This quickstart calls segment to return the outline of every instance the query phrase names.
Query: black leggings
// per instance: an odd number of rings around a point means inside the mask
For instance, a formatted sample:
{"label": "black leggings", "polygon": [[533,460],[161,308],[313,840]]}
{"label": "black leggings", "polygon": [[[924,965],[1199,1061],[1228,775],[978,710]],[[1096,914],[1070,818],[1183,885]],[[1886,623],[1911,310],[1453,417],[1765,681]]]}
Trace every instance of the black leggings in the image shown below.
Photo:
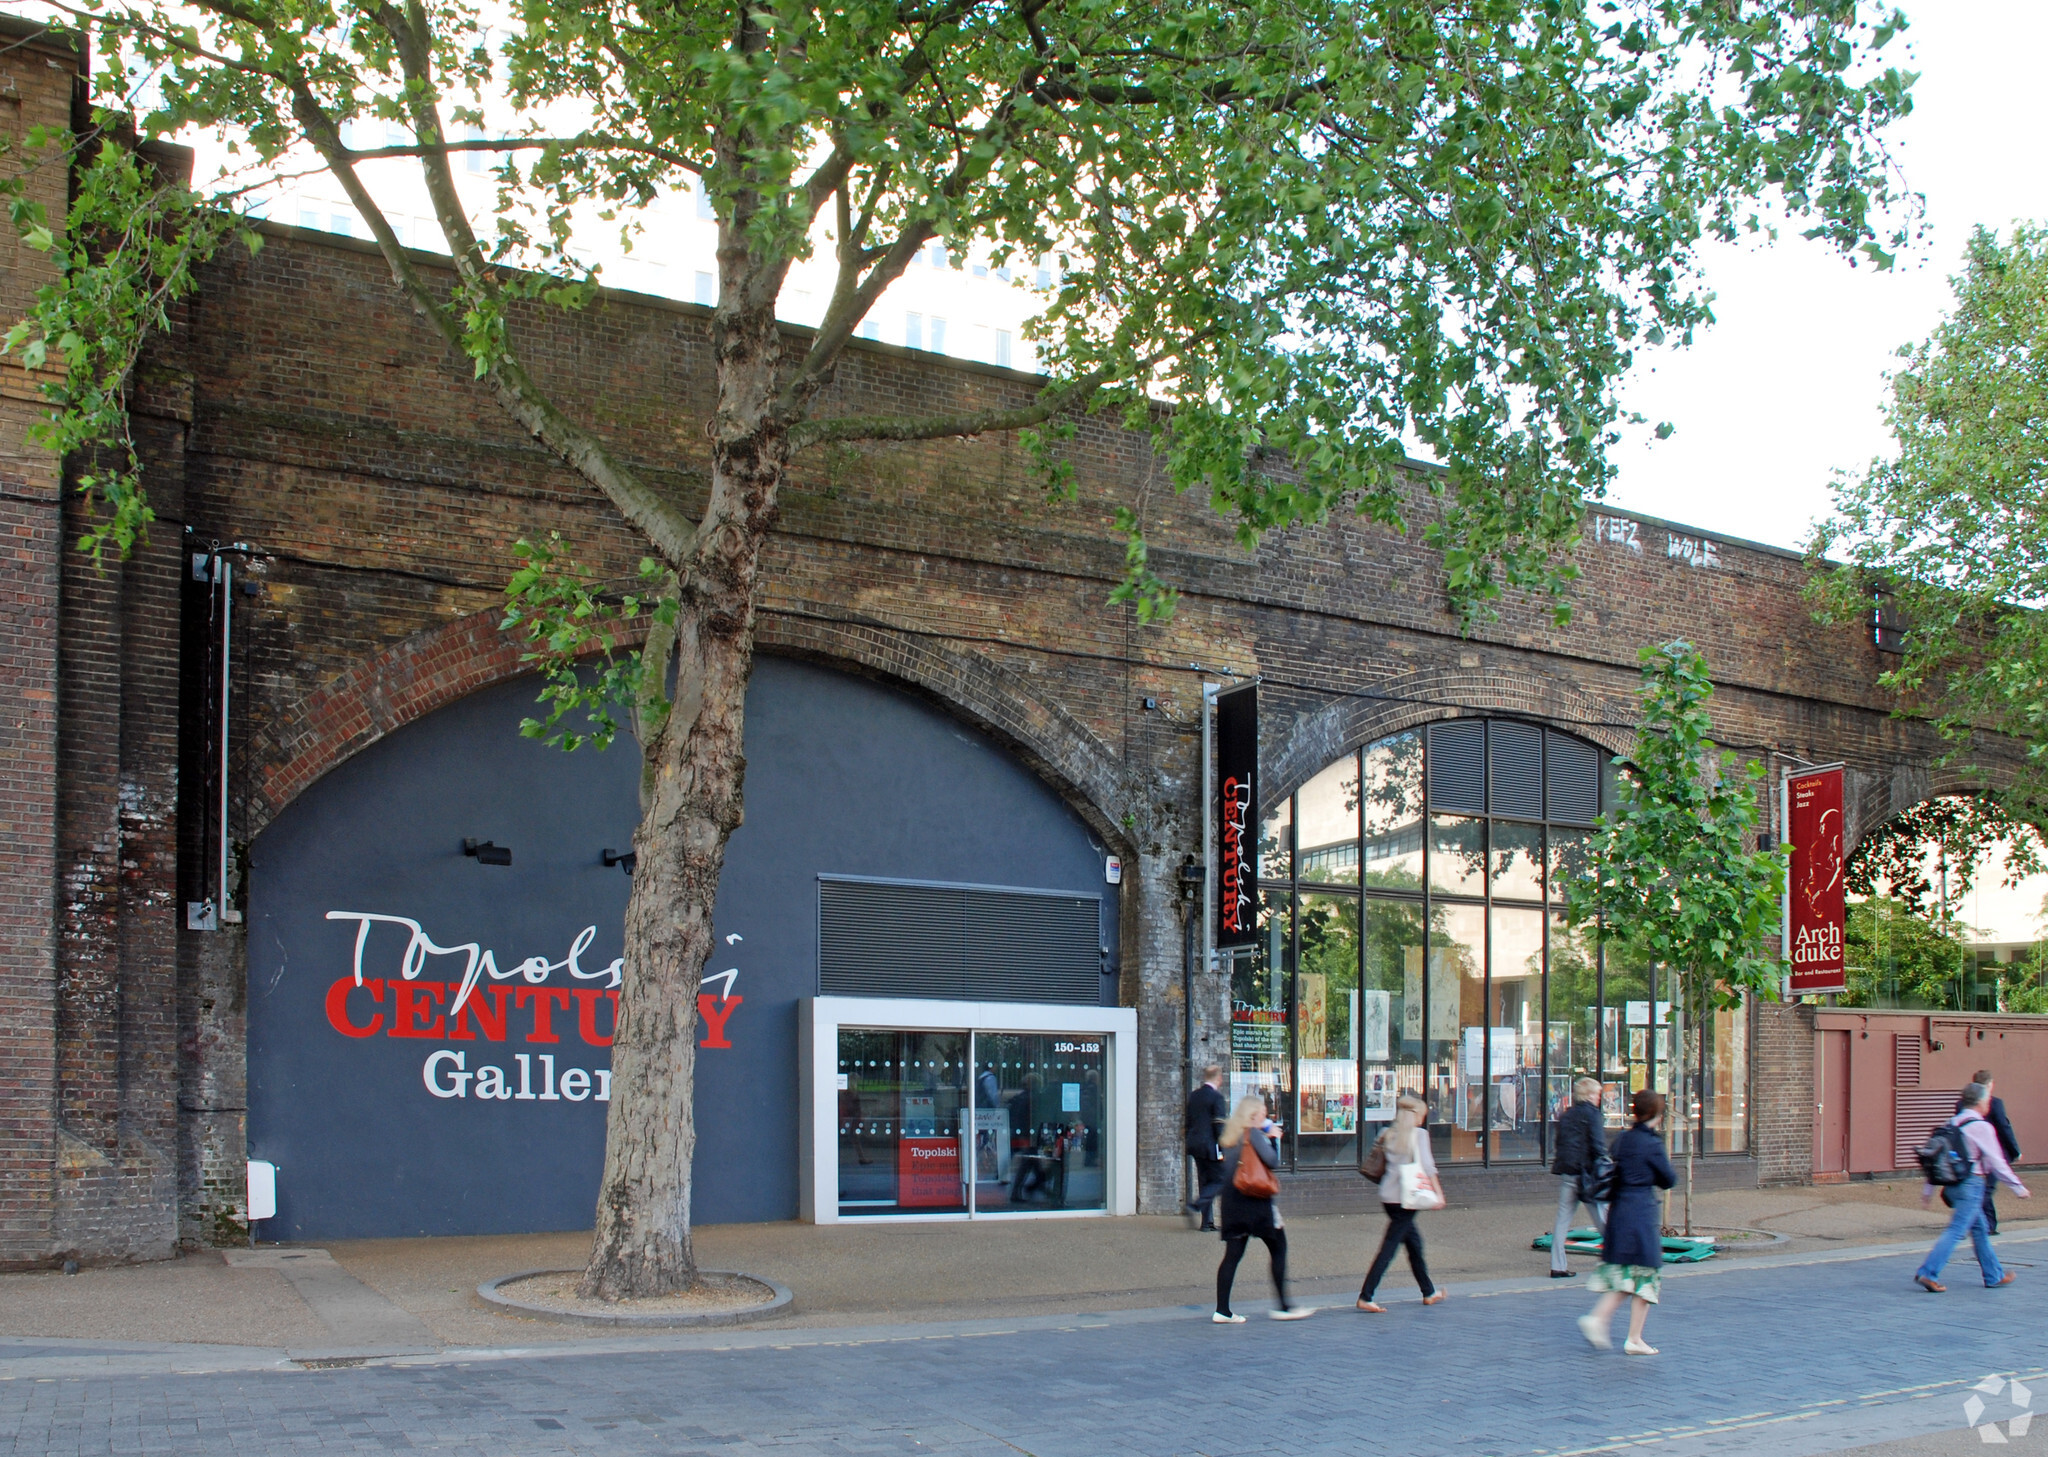
{"label": "black leggings", "polygon": [[1381,1245],[1360,1292],[1360,1300],[1371,1303],[1382,1279],[1390,1267],[1399,1248],[1406,1245],[1411,1270],[1424,1297],[1434,1294],[1435,1288],[1427,1270],[1422,1239],[1415,1222],[1416,1212],[1395,1204],[1383,1204],[1389,1220]]}
{"label": "black leggings", "polygon": [[1276,1227],[1225,1237],[1225,1253],[1217,1273],[1216,1311],[1221,1314],[1230,1315],[1230,1295],[1238,1267],[1246,1251],[1250,1239],[1256,1237],[1266,1245],[1271,1257],[1272,1276],[1281,1309],[1289,1309],[1285,1287],[1286,1241],[1285,1230]]}

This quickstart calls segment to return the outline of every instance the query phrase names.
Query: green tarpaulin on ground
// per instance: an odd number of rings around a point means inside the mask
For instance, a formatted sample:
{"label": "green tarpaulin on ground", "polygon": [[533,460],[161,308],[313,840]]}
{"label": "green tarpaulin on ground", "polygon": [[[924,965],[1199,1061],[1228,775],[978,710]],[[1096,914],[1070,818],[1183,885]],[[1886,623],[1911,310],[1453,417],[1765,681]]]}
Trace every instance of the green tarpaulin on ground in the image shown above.
{"label": "green tarpaulin on ground", "polygon": [[[1668,1263],[1696,1263],[1713,1257],[1717,1251],[1712,1239],[1666,1236],[1662,1239],[1663,1259]],[[1565,1246],[1568,1253],[1598,1256],[1601,1252],[1601,1236],[1595,1228],[1586,1227],[1569,1230]],[[1532,1248],[1547,1251],[1551,1248],[1552,1236],[1547,1232],[1532,1240]]]}

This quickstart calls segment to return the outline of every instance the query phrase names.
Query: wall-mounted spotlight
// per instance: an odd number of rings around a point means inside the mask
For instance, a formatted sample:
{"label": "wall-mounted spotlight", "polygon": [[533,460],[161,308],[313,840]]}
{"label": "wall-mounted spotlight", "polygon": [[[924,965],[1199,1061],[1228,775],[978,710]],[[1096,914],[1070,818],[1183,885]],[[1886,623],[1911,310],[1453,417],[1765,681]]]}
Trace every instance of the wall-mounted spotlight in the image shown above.
{"label": "wall-mounted spotlight", "polygon": [[619,852],[606,847],[601,854],[602,864],[608,868],[617,864],[630,878],[637,864],[637,852],[633,851]]}
{"label": "wall-mounted spotlight", "polygon": [[464,856],[475,858],[482,865],[509,866],[512,862],[512,852],[510,848],[497,845],[491,841],[480,841],[474,838],[465,838],[461,844]]}

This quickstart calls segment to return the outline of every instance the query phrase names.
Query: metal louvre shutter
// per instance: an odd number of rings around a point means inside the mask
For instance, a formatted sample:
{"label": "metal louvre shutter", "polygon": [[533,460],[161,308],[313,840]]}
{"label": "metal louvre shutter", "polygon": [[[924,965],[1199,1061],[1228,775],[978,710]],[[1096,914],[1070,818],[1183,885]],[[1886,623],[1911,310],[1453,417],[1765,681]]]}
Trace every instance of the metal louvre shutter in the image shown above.
{"label": "metal louvre shutter", "polygon": [[1548,736],[1548,816],[1551,820],[1576,824],[1591,824],[1598,814],[1601,756],[1593,746],[1553,733]]}
{"label": "metal louvre shutter", "polygon": [[1430,728],[1427,757],[1428,791],[1431,811],[1482,815],[1485,811],[1485,724],[1479,720],[1436,723]]}
{"label": "metal louvre shutter", "polygon": [[1532,821],[1543,817],[1543,732],[1534,726],[1510,722],[1495,722],[1489,726],[1490,808],[1492,815]]}
{"label": "metal louvre shutter", "polygon": [[828,995],[1095,1004],[1100,1003],[1100,905],[1098,897],[974,887],[820,878],[820,991]]}
{"label": "metal louvre shutter", "polygon": [[1907,1168],[1918,1164],[1913,1151],[1931,1135],[1932,1131],[1953,1117],[1960,1097],[1960,1090],[1902,1089],[1895,1090],[1894,1121],[1894,1168]]}

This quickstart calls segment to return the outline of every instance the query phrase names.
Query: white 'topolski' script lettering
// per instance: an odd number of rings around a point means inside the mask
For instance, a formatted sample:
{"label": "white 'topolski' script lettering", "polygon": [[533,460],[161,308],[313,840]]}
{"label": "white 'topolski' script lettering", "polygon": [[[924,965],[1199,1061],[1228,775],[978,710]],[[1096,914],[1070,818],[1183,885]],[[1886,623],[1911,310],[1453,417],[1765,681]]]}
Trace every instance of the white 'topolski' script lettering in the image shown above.
{"label": "white 'topolski' script lettering", "polygon": [[596,926],[588,926],[576,935],[563,962],[555,963],[539,956],[530,957],[507,970],[499,970],[493,952],[475,942],[444,946],[427,937],[419,921],[402,916],[348,911],[328,911],[326,920],[358,922],[353,955],[353,973],[356,986],[364,982],[363,955],[372,925],[381,923],[404,926],[411,936],[400,962],[400,977],[411,981],[419,976],[429,956],[464,955],[467,959],[461,985],[448,1010],[451,1017],[461,1010],[475,986],[486,973],[496,981],[522,977],[532,984],[544,983],[554,971],[567,970],[572,977],[585,980],[604,980],[607,987],[615,990],[622,982],[623,957],[600,970],[585,971],[578,960],[596,937]]}

